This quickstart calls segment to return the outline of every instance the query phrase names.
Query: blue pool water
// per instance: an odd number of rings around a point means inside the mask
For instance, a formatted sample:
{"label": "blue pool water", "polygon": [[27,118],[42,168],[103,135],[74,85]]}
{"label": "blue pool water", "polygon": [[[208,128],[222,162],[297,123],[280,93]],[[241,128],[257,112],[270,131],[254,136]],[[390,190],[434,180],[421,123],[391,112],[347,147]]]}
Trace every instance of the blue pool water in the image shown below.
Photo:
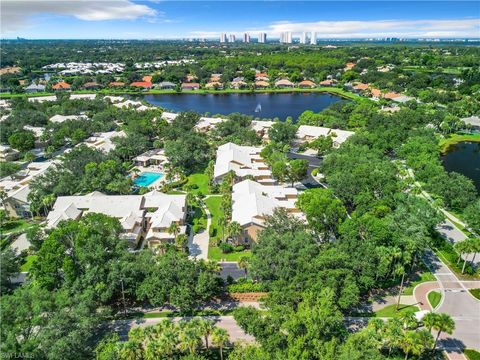
{"label": "blue pool water", "polygon": [[136,178],[133,181],[135,185],[143,187],[147,187],[151,184],[164,176],[163,173],[143,172],[145,173],[142,173]]}

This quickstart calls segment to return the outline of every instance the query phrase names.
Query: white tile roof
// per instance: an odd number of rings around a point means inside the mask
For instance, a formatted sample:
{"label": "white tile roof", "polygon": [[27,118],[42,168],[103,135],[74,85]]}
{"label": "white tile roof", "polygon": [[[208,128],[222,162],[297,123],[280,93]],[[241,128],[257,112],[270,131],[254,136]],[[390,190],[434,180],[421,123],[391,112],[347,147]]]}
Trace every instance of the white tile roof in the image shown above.
{"label": "white tile roof", "polygon": [[329,128],[313,126],[305,125],[300,125],[297,131],[297,138],[303,139],[308,137],[315,138],[322,136],[327,136],[329,133],[331,129]]}
{"label": "white tile roof", "polygon": [[208,130],[211,128],[213,128],[218,124],[222,122],[227,121],[227,119],[221,118],[215,118],[201,117],[199,121],[194,127],[198,130]]}
{"label": "white tile roof", "polygon": [[64,121],[71,120],[88,120],[88,117],[85,115],[54,115],[48,120],[55,123],[63,123]]}
{"label": "white tile roof", "polygon": [[123,131],[110,131],[112,132],[96,133],[91,137],[86,140],[83,144],[87,145],[89,147],[97,149],[103,152],[107,153],[115,148],[115,144],[113,143],[112,139],[116,137],[126,137],[126,133]]}
{"label": "white tile roof", "polygon": [[[279,186],[267,186],[251,180],[245,180],[234,185],[232,193],[232,220],[238,222],[241,226],[253,223],[263,226],[265,216],[272,215],[275,208],[281,207],[292,210],[296,209],[295,204],[298,192],[295,188]],[[302,214],[297,213],[299,217]]]}
{"label": "white tile roof", "polygon": [[218,147],[216,161],[214,169],[214,178],[219,178],[225,175],[230,171],[234,171],[237,176],[244,177],[248,175],[257,176],[271,176],[271,172],[268,168],[259,154],[262,148],[247,146],[242,146],[231,143],[227,143]]}

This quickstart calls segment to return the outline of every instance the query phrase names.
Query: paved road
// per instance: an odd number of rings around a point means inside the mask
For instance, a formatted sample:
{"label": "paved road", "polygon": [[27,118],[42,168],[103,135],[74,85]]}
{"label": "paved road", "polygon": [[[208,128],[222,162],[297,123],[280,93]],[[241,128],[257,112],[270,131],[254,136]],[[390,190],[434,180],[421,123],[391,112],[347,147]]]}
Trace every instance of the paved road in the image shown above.
{"label": "paved road", "polygon": [[[247,334],[240,328],[232,316],[206,316],[202,318],[213,320],[216,326],[225,329],[229,333],[230,341],[234,342],[241,340],[248,342],[254,342],[255,338]],[[109,324],[109,328],[113,331],[117,332],[123,340],[127,339],[128,332],[131,328],[151,326],[168,319],[166,318],[153,318],[149,319],[119,320],[113,321]],[[177,317],[169,319],[175,321],[185,320],[187,321],[192,319],[192,317]]]}
{"label": "paved road", "polygon": [[442,299],[435,312],[443,313],[447,313],[454,319],[456,328],[452,335],[442,335],[440,345],[444,348],[472,348],[480,351],[480,301],[476,300],[468,291],[467,287],[455,276],[445,264],[444,265],[433,252],[430,251],[425,254],[424,260],[426,264],[435,276],[439,284],[440,289],[443,294]]}
{"label": "paved road", "polygon": [[[468,237],[460,230],[449,220],[445,219],[442,223],[438,225],[437,230],[444,237],[453,244],[457,243],[457,242],[465,240]],[[473,260],[475,256],[475,263],[477,266],[480,265],[480,253],[475,253],[477,254],[471,253],[473,254],[467,254],[462,257],[469,261]]]}
{"label": "paved road", "polygon": [[192,236],[193,231],[190,232],[189,241],[188,243],[189,249],[190,258],[208,260],[209,238],[209,229],[211,225],[211,214],[206,206],[203,206],[207,216],[207,225],[206,229]]}
{"label": "paved road", "polygon": [[245,270],[239,267],[237,262],[220,262],[219,264],[221,268],[220,275],[223,279],[227,279],[228,276],[230,276],[234,279],[237,280],[237,279],[245,277]]}

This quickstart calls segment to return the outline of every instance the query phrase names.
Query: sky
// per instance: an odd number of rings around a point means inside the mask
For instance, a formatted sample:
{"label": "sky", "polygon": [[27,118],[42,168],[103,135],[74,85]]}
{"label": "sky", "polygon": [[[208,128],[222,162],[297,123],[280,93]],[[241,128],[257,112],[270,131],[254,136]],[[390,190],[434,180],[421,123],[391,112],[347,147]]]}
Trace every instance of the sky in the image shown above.
{"label": "sky", "polygon": [[261,32],[266,32],[269,38],[278,38],[281,32],[291,31],[296,38],[303,32],[315,31],[318,38],[382,38],[386,37],[409,38],[480,38],[480,1],[391,1],[387,0],[367,1],[182,1],[151,0],[147,1],[121,0],[0,0],[1,38],[56,39],[168,39],[191,38],[218,38],[222,32],[239,36],[248,31],[254,39]]}

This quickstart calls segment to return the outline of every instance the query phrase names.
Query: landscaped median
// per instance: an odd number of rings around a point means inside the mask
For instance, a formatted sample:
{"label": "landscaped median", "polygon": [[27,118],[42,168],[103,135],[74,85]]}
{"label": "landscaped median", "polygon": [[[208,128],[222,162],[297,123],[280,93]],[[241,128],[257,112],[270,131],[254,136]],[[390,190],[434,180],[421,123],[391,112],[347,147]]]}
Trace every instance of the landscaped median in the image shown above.
{"label": "landscaped median", "polygon": [[433,290],[428,293],[427,297],[431,307],[434,309],[437,307],[440,302],[442,298],[442,294],[439,291]]}

